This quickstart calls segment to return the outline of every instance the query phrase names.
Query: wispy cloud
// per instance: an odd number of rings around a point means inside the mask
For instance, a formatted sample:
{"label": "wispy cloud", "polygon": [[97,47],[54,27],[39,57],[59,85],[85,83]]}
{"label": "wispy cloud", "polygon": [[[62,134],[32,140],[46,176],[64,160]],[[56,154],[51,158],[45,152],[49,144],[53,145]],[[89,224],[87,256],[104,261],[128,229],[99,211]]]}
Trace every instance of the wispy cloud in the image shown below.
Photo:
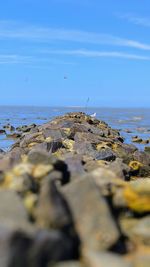
{"label": "wispy cloud", "polygon": [[22,64],[30,66],[39,67],[54,65],[75,65],[76,63],[70,61],[66,61],[57,59],[52,59],[46,56],[40,56],[39,54],[38,58],[35,54],[35,56],[26,56],[15,54],[0,54],[0,65],[3,64],[9,65],[16,64]]}
{"label": "wispy cloud", "polygon": [[98,58],[102,57],[115,58],[120,58],[124,59],[137,60],[150,61],[150,57],[146,56],[143,56],[135,54],[126,53],[114,51],[110,52],[106,51],[100,51],[82,50],[46,50],[42,52],[46,54],[60,55],[77,56],[87,57]]}
{"label": "wispy cloud", "polygon": [[128,20],[127,21],[132,23],[138,25],[146,27],[150,27],[150,17],[148,18],[149,17],[144,17],[138,16],[130,13],[128,14],[120,15],[118,16],[122,19]]}
{"label": "wispy cloud", "polygon": [[29,25],[19,25],[18,23],[12,22],[10,23],[5,21],[1,21],[3,22],[0,22],[0,39],[14,39],[33,42],[41,42],[49,43],[53,41],[57,41],[70,42],[79,43],[103,45],[119,46],[122,47],[134,48],[142,50],[150,50],[150,44],[148,44],[135,40],[124,38],[119,37],[108,34],[105,34],[85,31],[77,30],[73,30],[58,28],[41,27]]}
{"label": "wispy cloud", "polygon": [[28,56],[24,56],[12,54],[7,55],[3,54],[1,55],[0,53],[0,64],[30,64],[28,63],[32,62],[32,57]]}

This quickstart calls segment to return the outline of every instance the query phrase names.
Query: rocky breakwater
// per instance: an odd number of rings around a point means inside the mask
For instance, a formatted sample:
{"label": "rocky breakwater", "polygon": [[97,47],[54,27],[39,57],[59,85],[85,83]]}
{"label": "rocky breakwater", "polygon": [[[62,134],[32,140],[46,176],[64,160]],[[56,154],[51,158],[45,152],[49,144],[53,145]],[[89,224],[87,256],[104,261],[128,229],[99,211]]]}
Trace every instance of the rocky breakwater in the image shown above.
{"label": "rocky breakwater", "polygon": [[53,266],[58,267],[145,267],[150,266],[150,160],[149,151],[140,153],[134,145],[127,145],[117,130],[112,129],[104,122],[90,117],[83,113],[70,113],[40,126],[25,127],[29,130],[19,129],[20,134],[16,142],[7,154],[0,150],[0,267],[49,267]]}

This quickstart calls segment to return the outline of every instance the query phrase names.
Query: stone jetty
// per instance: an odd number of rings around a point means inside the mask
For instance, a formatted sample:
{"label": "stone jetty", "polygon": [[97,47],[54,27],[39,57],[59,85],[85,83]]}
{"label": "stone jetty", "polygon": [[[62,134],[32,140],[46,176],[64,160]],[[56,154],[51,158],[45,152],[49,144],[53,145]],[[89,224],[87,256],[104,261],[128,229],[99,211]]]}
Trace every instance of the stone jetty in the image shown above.
{"label": "stone jetty", "polygon": [[139,151],[134,145],[125,143],[118,130],[113,129],[103,121],[98,120],[80,112],[75,112],[58,117],[51,121],[39,126],[33,124],[19,127],[12,134],[16,141],[8,152],[0,151],[0,267],[110,267],[150,267],[150,154],[148,149],[143,152]]}

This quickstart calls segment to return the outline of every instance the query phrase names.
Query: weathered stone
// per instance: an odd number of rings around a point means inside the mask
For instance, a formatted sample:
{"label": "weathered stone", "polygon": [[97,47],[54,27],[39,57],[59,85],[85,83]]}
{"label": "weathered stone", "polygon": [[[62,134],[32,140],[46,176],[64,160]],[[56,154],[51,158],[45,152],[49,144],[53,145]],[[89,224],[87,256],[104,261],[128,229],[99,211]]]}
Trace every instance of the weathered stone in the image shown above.
{"label": "weathered stone", "polygon": [[133,262],[133,267],[149,267],[150,265],[150,251],[146,252],[148,253],[144,253],[142,252],[137,254],[134,259]]}
{"label": "weathered stone", "polygon": [[62,229],[67,226],[69,226],[72,222],[72,218],[67,204],[63,196],[59,192],[56,187],[54,181],[50,180],[48,176],[43,182],[36,210],[35,215],[36,219],[38,223],[41,227]]}
{"label": "weathered stone", "polygon": [[46,152],[34,149],[35,150],[31,150],[28,155],[28,161],[32,164],[52,164],[58,160],[55,157],[51,156],[47,153]]}
{"label": "weathered stone", "polygon": [[84,178],[81,178],[74,182],[64,187],[63,188],[63,192],[69,205],[75,221],[75,225],[80,237],[84,247],[89,247],[98,250],[107,249],[116,242],[119,237],[119,233],[112,217],[108,206],[105,200],[101,195],[98,189],[94,183],[90,178],[85,176]]}
{"label": "weathered stone", "polygon": [[26,230],[26,231],[30,230],[31,226],[29,222],[28,223],[28,218],[27,213],[21,200],[19,196],[14,192],[10,190],[1,190],[0,193],[0,224],[10,228],[17,229],[17,230],[22,229]]}
{"label": "weathered stone", "polygon": [[146,212],[150,211],[150,179],[148,178],[143,179],[141,178],[142,179],[138,179],[127,184],[127,185],[124,190],[124,196],[126,200],[128,207],[133,210],[139,213]]}
{"label": "weathered stone", "polygon": [[131,218],[122,218],[120,222],[121,222],[121,226],[123,233],[131,239],[135,244],[135,245],[142,244],[148,246],[150,246],[150,216],[147,216],[141,219]]}
{"label": "weathered stone", "polygon": [[129,262],[125,260],[120,256],[119,255],[108,252],[98,252],[88,251],[84,253],[85,264],[86,263],[88,267],[109,267],[107,266],[116,267],[132,267],[132,264]]}
{"label": "weathered stone", "polygon": [[64,233],[60,231],[56,230],[50,231],[42,230],[37,233],[34,239],[30,250],[28,256],[28,264],[30,264],[25,266],[38,267],[47,267],[49,262],[50,267],[54,262],[64,261],[67,260],[76,259],[78,256],[78,246],[75,241],[75,240],[71,238]]}
{"label": "weathered stone", "polygon": [[17,133],[13,133],[11,134],[7,134],[6,137],[12,139],[16,139],[21,137],[21,134]]}
{"label": "weathered stone", "polygon": [[[0,224],[0,266],[3,267],[13,267],[17,266],[20,267],[24,267],[28,266],[31,267],[32,265],[33,264],[29,265],[28,262],[28,254],[31,243],[32,242],[30,237],[29,237],[25,234],[19,231],[13,229],[9,229],[5,227],[7,226],[1,226]],[[38,264],[37,267],[39,266]]]}
{"label": "weathered stone", "polygon": [[65,160],[65,164],[66,163],[68,167],[68,171],[69,171],[72,177],[77,177],[75,176],[81,175],[85,173],[84,170],[84,168],[82,164],[82,157],[78,155],[73,155],[69,157],[68,156]]}
{"label": "weathered stone", "polygon": [[56,141],[58,140],[61,140],[63,137],[61,132],[60,129],[56,128],[57,129],[44,129],[43,134],[45,138],[45,139],[49,137],[53,138],[51,139]]}

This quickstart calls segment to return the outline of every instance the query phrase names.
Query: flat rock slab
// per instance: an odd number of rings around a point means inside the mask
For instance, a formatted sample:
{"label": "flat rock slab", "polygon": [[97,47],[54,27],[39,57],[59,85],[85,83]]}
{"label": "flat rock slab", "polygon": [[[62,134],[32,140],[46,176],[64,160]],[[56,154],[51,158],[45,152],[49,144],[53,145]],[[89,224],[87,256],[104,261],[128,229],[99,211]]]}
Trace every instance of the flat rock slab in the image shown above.
{"label": "flat rock slab", "polygon": [[76,228],[84,247],[89,247],[95,250],[102,250],[107,249],[113,245],[117,241],[119,237],[119,233],[108,206],[105,200],[101,195],[98,189],[93,181],[88,177],[86,176],[66,186],[62,190],[64,195],[70,207],[75,223]]}

